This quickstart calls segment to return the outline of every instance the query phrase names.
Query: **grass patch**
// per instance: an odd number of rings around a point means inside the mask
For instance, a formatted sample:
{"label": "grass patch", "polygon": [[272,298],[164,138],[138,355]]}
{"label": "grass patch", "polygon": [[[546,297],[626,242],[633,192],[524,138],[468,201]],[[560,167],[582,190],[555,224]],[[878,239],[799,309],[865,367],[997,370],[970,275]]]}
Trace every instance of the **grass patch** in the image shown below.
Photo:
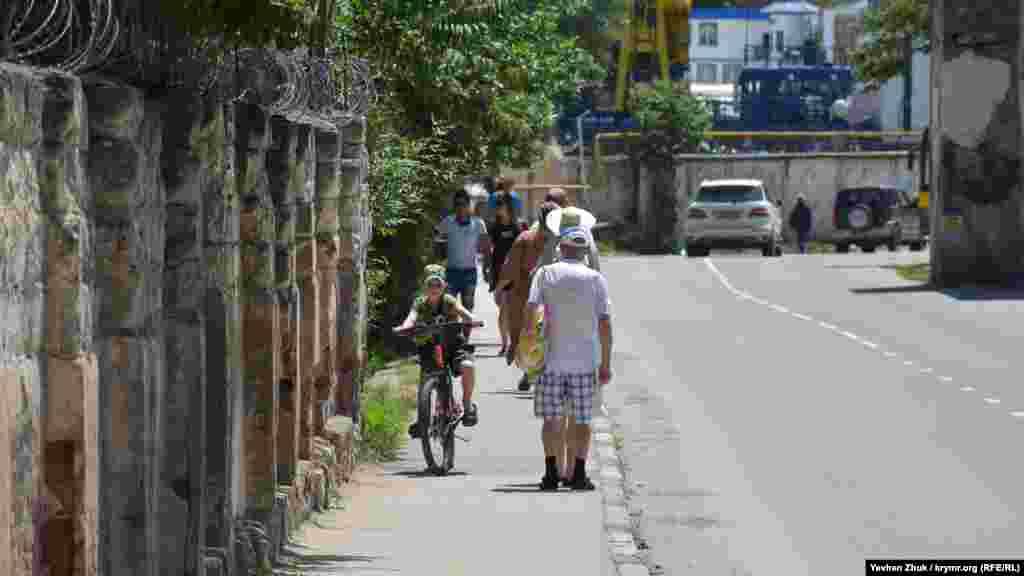
{"label": "grass patch", "polygon": [[917,264],[899,265],[895,266],[896,272],[903,278],[910,281],[925,283],[930,281],[930,263],[915,263]]}
{"label": "grass patch", "polygon": [[807,246],[807,253],[812,254],[828,254],[836,252],[835,246],[832,244],[819,241],[810,241]]}
{"label": "grass patch", "polygon": [[602,256],[608,256],[621,253],[622,251],[617,242],[613,240],[598,240],[597,243],[599,254]]}
{"label": "grass patch", "polygon": [[381,370],[368,380],[362,392],[361,405],[361,434],[358,456],[361,461],[384,462],[395,460],[407,439],[407,429],[416,406],[416,393],[419,377],[419,367],[410,361],[389,369]]}

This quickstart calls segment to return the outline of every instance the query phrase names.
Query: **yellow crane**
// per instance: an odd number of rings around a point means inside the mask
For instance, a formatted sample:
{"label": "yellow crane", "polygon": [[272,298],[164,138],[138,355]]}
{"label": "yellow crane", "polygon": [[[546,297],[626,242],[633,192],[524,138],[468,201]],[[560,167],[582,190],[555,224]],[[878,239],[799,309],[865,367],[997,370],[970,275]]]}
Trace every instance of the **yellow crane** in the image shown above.
{"label": "yellow crane", "polygon": [[618,58],[615,107],[619,111],[625,111],[631,74],[638,54],[645,54],[657,61],[661,79],[669,79],[672,65],[688,66],[690,37],[689,18],[693,0],[632,0],[629,4],[623,28]]}

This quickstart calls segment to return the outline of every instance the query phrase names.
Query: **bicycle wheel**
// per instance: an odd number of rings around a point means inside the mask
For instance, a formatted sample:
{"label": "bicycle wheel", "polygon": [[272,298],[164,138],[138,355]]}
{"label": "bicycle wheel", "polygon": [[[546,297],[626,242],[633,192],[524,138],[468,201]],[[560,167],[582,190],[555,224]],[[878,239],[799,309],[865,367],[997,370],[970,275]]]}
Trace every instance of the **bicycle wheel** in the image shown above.
{"label": "bicycle wheel", "polygon": [[420,428],[420,436],[423,453],[429,471],[435,471],[439,469],[438,462],[444,453],[443,441],[444,423],[440,414],[437,414],[435,409],[442,393],[439,376],[433,375],[427,377],[420,388],[417,405],[418,420]]}
{"label": "bicycle wheel", "polygon": [[441,440],[443,447],[443,465],[440,471],[442,475],[446,474],[454,468],[455,446],[455,433],[458,423],[455,416],[454,405],[454,399],[451,388],[453,382],[448,379],[447,391],[443,394],[442,405],[449,406],[441,420],[445,423]]}

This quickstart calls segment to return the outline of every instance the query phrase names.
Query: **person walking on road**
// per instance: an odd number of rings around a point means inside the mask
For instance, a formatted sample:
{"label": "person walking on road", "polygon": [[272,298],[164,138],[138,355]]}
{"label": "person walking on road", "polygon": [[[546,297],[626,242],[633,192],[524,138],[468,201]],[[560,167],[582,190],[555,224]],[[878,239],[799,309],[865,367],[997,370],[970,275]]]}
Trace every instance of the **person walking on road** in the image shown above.
{"label": "person walking on road", "polygon": [[498,286],[502,267],[516,239],[526,228],[525,224],[516,221],[510,199],[506,193],[498,193],[495,204],[495,221],[488,226],[492,250],[490,259],[487,265],[490,290],[493,295],[499,311],[499,331],[501,339],[501,347],[499,355],[504,355],[509,346],[507,308],[505,304],[508,294],[507,290],[499,290]]}
{"label": "person walking on road", "polygon": [[[532,280],[529,294],[527,317],[533,317],[542,307],[545,311],[545,363],[534,398],[534,414],[543,420],[542,435],[545,457],[545,473],[541,482],[541,490],[556,490],[562,480],[562,472],[558,466],[558,451],[564,448],[560,441],[567,407],[574,421],[575,456],[574,469],[569,485],[574,490],[593,490],[594,486],[586,474],[586,461],[589,449],[596,385],[607,385],[611,378],[610,362],[612,341],[611,328],[611,307],[606,280],[602,274],[587,267],[583,260],[588,250],[589,236],[585,228],[563,217],[559,238],[560,261],[538,268]],[[600,362],[595,374],[594,350],[596,338],[600,343]],[[525,329],[527,336],[532,336],[537,326],[528,323]]]}
{"label": "person walking on road", "polygon": [[813,216],[804,196],[802,194],[797,196],[796,205],[791,212],[789,220],[789,225],[793,228],[797,235],[797,241],[800,253],[805,254],[813,222]]}
{"label": "person walking on road", "polygon": [[[547,238],[550,233],[546,227],[535,226],[522,233],[515,239],[502,267],[496,290],[506,292],[503,298],[508,326],[509,346],[505,353],[507,364],[513,362],[525,319],[526,304],[529,293],[532,272],[542,259]],[[543,222],[549,213],[557,209],[558,205],[551,202],[545,202],[540,205],[540,217]],[[524,373],[519,386],[520,391],[528,390],[528,385],[524,388],[523,382],[529,381]]]}
{"label": "person walking on road", "polygon": [[[473,312],[478,279],[477,256],[479,252],[489,257],[490,250],[489,237],[483,220],[472,215],[469,194],[461,188],[455,191],[453,198],[455,214],[448,216],[439,223],[438,228],[447,239],[447,267],[446,272],[448,293],[460,298],[463,305],[468,311]],[[467,339],[470,332],[468,328],[466,332]]]}

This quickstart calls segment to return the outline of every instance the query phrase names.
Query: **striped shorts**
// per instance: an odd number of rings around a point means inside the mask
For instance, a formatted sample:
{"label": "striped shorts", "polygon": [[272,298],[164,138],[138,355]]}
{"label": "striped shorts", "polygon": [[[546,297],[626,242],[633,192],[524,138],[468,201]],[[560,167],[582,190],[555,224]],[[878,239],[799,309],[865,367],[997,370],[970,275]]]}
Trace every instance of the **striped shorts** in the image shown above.
{"label": "striped shorts", "polygon": [[565,408],[578,424],[588,424],[592,421],[596,382],[596,376],[593,372],[580,374],[543,372],[538,379],[534,397],[534,414],[540,418],[557,418],[564,414]]}

